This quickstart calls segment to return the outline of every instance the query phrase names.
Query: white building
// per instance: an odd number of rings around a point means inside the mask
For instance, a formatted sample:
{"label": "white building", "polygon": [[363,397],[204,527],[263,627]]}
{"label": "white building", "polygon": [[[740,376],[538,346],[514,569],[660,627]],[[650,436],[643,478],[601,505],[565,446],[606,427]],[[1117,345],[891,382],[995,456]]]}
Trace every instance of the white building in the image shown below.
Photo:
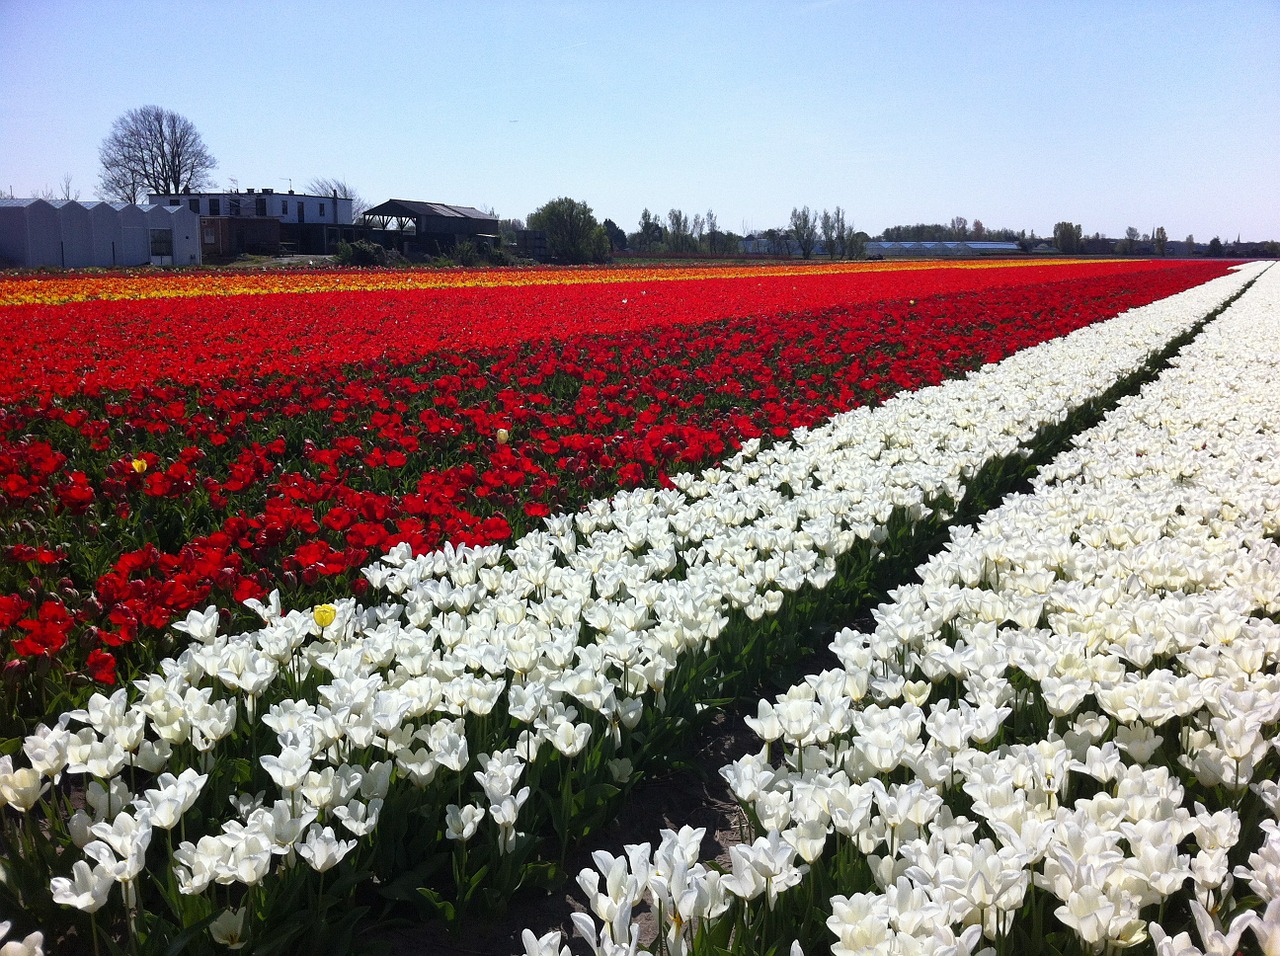
{"label": "white building", "polygon": [[201,216],[262,217],[275,218],[286,224],[300,224],[313,223],[341,225],[353,224],[352,200],[348,198],[299,194],[290,189],[287,193],[277,193],[271,189],[256,190],[251,188],[240,192],[218,192],[167,194],[148,194],[148,203],[170,206],[185,206]]}
{"label": "white building", "polygon": [[122,203],[1,199],[0,204],[0,265],[24,268],[71,268],[151,265],[193,265],[202,263],[198,215],[186,207],[144,206]]}

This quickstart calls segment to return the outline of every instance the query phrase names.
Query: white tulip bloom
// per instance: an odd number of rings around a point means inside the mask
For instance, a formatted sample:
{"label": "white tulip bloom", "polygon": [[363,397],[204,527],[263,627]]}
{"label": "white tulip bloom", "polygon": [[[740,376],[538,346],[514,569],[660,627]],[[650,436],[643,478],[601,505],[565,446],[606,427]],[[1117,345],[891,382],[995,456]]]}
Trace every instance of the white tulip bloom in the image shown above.
{"label": "white tulip bloom", "polygon": [[115,881],[107,867],[100,863],[91,868],[87,862],[79,860],[72,865],[72,874],[70,878],[57,877],[53,878],[50,885],[54,902],[66,906],[70,906],[88,913],[94,913],[106,903],[111,889]]}
{"label": "white tulip bloom", "polygon": [[357,840],[338,840],[332,828],[326,826],[321,829],[318,825],[312,825],[308,831],[305,839],[295,844],[295,849],[299,856],[310,865],[312,869],[318,872],[324,872],[336,865],[356,846]]}

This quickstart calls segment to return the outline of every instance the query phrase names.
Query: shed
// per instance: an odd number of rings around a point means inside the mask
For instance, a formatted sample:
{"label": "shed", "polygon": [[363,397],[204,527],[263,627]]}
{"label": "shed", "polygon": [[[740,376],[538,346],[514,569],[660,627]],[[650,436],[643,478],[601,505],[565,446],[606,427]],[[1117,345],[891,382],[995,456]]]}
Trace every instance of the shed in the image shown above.
{"label": "shed", "polygon": [[56,210],[59,224],[59,238],[60,244],[58,265],[64,268],[82,268],[95,265],[93,241],[91,230],[89,210],[80,202],[68,200],[51,200],[50,205]]}
{"label": "shed", "polygon": [[119,213],[110,203],[103,201],[90,201],[83,204],[88,213],[90,237],[93,263],[97,265],[123,266],[123,238]]}
{"label": "shed", "polygon": [[460,241],[469,240],[479,245],[495,245],[499,234],[497,216],[472,207],[426,202],[392,199],[364,211],[364,220],[375,227],[374,237],[385,246],[398,248],[407,255],[434,255],[446,253]]}
{"label": "shed", "polygon": [[46,200],[25,198],[21,199],[0,199],[0,258],[18,266],[32,268],[60,266],[62,257],[61,227],[57,210]]}
{"label": "shed", "polygon": [[199,215],[186,206],[165,206],[153,205],[145,208],[150,244],[150,261],[152,265],[188,265],[201,263]]}
{"label": "shed", "polygon": [[117,212],[120,224],[123,253],[119,263],[124,266],[146,265],[150,263],[150,246],[148,220],[144,208],[136,204],[120,202],[115,202],[110,204]]}

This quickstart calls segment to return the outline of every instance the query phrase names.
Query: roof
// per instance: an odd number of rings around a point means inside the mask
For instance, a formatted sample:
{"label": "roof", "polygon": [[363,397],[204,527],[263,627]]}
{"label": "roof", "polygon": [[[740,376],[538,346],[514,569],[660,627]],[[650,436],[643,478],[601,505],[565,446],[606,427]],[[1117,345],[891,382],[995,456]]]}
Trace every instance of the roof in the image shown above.
{"label": "roof", "polygon": [[936,251],[940,249],[960,251],[966,250],[985,250],[998,251],[1018,249],[1019,245],[1015,242],[976,240],[893,240],[889,241],[873,240],[866,243],[868,249],[883,250],[923,250]]}
{"label": "roof", "polygon": [[377,206],[364,210],[364,216],[401,218],[405,219],[430,216],[439,217],[487,220],[497,222],[497,216],[471,207],[430,202],[391,199]]}

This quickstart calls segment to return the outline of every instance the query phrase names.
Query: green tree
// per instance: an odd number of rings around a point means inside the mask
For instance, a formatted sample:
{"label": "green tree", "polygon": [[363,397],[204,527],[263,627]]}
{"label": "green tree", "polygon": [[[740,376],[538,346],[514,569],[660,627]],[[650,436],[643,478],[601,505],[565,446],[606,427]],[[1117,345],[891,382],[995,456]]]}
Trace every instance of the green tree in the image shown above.
{"label": "green tree", "polygon": [[1166,231],[1163,226],[1158,226],[1154,233],[1154,242],[1157,255],[1163,257],[1166,251],[1168,239]]}
{"label": "green tree", "polygon": [[716,215],[713,210],[708,209],[704,217],[707,239],[708,253],[713,256],[717,255],[720,250],[720,246],[723,240],[723,235],[718,228],[718,221]]}
{"label": "green tree", "polygon": [[1136,254],[1140,237],[1139,229],[1131,226],[1126,229],[1124,244],[1124,253],[1128,255],[1132,255]]}
{"label": "green tree", "polygon": [[1062,254],[1076,254],[1082,250],[1082,226],[1064,220],[1055,224],[1053,232],[1055,246]]}
{"label": "green tree", "polygon": [[790,218],[790,232],[798,244],[802,257],[807,260],[811,257],[813,249],[816,244],[818,231],[818,221],[807,205],[798,209],[793,207]]}
{"label": "green tree", "polygon": [[602,262],[608,257],[609,239],[587,204],[567,197],[561,197],[548,202],[529,215],[527,221],[530,229],[546,232],[548,251],[552,258],[569,263]]}
{"label": "green tree", "polygon": [[673,208],[668,211],[666,236],[667,252],[672,253],[687,253],[695,250],[695,245],[691,230],[689,217],[681,209]]}
{"label": "green tree", "polygon": [[1208,243],[1207,254],[1212,257],[1223,257],[1223,244],[1217,235]]}
{"label": "green tree", "polygon": [[605,232],[610,242],[611,250],[615,252],[625,250],[628,244],[627,234],[611,219],[606,218],[602,225]]}
{"label": "green tree", "polygon": [[843,256],[846,237],[846,229],[844,211],[838,205],[832,213],[824,209],[821,214],[820,227],[828,256],[832,259]]}
{"label": "green tree", "polygon": [[651,251],[663,241],[664,230],[660,220],[646,208],[642,212],[639,222],[639,229],[632,237],[632,243],[637,250],[643,252]]}

